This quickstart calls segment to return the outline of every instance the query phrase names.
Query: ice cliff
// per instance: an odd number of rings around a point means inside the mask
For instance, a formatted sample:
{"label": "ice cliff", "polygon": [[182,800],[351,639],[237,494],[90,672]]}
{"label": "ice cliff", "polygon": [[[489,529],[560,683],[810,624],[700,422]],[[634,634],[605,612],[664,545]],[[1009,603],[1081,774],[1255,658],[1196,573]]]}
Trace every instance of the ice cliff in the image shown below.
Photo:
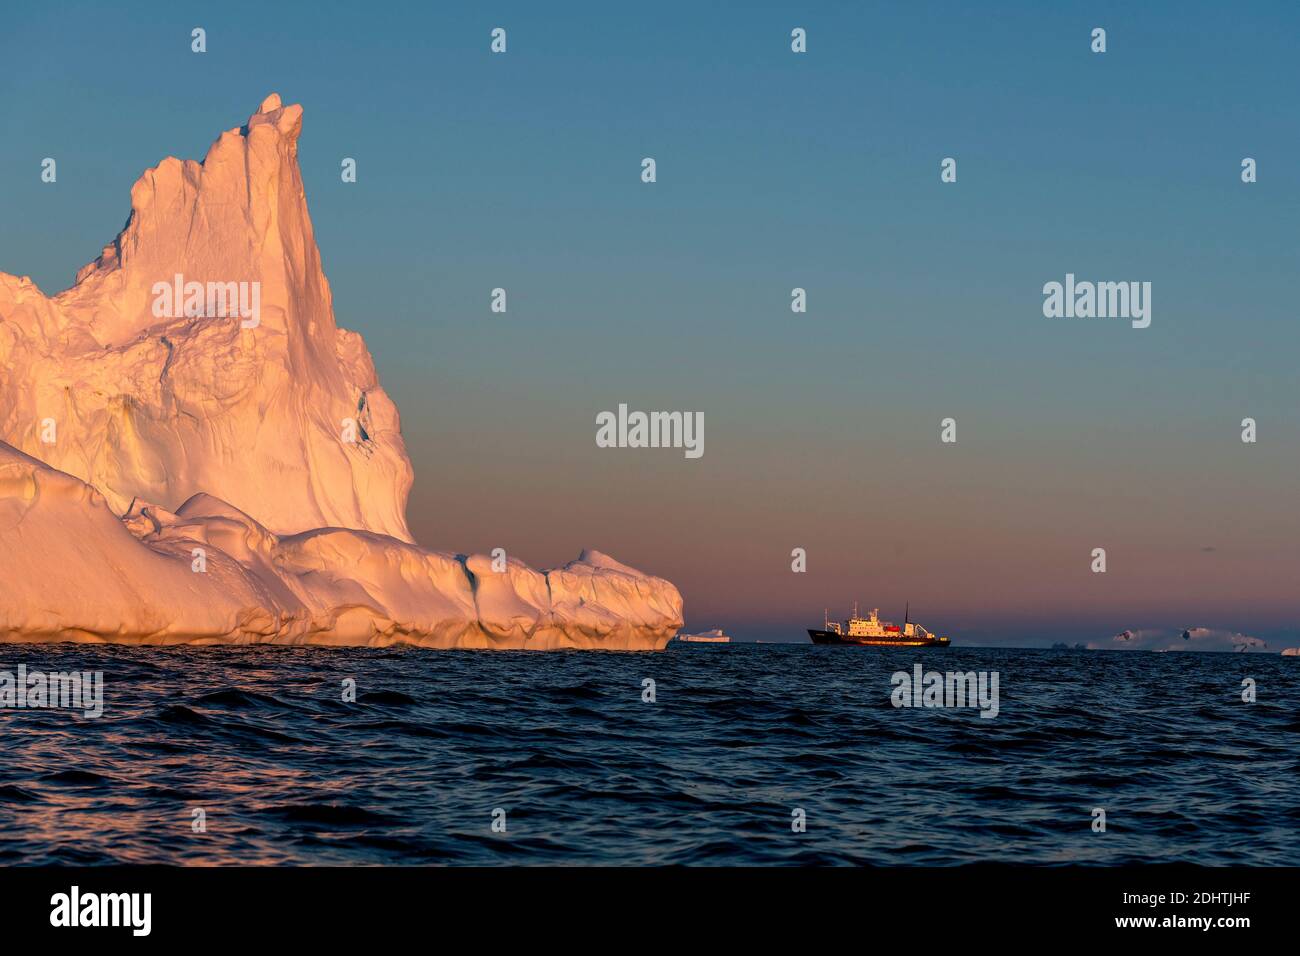
{"label": "ice cliff", "polygon": [[682,623],[682,599],[673,585],[590,550],[562,569],[539,573],[513,560],[497,571],[489,558],[427,551],[413,543],[404,519],[413,472],[401,438],[397,409],[383,390],[361,336],[337,327],[311,224],[296,154],[303,110],[271,95],[245,125],[221,134],[202,163],[167,158],[135,182],[127,226],[63,293],[48,298],[28,279],[0,273],[0,639],[378,644],[408,642],[441,647],[662,648]]}

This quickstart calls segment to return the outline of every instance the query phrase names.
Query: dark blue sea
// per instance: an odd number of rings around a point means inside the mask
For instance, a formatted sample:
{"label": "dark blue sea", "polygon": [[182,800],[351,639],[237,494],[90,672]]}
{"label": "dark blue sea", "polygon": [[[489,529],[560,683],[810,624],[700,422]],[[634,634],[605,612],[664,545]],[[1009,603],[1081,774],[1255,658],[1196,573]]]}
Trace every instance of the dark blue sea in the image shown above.
{"label": "dark blue sea", "polygon": [[[1276,656],[952,648],[927,651],[767,644],[673,645],[663,653],[507,652],[251,647],[136,648],[71,644],[45,647],[0,645],[0,670],[104,671],[106,708],[98,720],[59,710],[0,710],[0,863],[365,864],[957,864],[976,861],[1107,864],[1179,861],[1206,864],[1300,865],[1300,660]],[[919,663],[930,669],[999,673],[999,712],[990,720],[974,709],[894,707],[890,675]],[[1242,702],[1242,678],[1255,680],[1256,703]],[[1095,808],[1106,811],[1106,832],[1093,832]],[[356,680],[356,702],[342,700],[347,679]],[[654,703],[642,701],[647,677],[654,681]],[[807,831],[791,829],[802,809]]]}

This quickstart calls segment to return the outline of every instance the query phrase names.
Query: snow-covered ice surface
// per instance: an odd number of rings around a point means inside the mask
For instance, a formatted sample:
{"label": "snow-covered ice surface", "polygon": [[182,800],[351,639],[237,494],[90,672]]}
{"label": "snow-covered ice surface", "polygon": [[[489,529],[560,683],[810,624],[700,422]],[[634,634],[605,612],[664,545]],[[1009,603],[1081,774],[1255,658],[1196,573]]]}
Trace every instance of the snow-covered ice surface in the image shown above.
{"label": "snow-covered ice surface", "polygon": [[[428,551],[413,543],[403,515],[414,475],[402,441],[397,410],[380,384],[361,336],[337,327],[308,212],[296,155],[303,110],[271,94],[245,126],[222,133],[201,163],[167,158],[136,181],[127,226],[66,292],[48,298],[27,278],[0,273],[0,639],[141,642],[260,642],[372,645],[405,642],[438,647],[661,649],[682,624],[682,597],[673,585],[590,550],[563,568],[541,573],[513,560],[496,572],[490,558]],[[159,317],[155,283],[260,283],[260,312],[254,328],[236,316]]]}

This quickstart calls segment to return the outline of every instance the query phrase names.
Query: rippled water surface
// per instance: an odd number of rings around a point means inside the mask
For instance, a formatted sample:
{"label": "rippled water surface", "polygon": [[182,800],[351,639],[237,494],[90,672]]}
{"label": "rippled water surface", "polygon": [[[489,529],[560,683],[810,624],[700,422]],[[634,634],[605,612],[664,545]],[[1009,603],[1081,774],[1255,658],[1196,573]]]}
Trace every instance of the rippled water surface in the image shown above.
{"label": "rippled water surface", "polygon": [[[0,646],[0,670],[103,670],[106,712],[97,720],[64,711],[0,710],[0,863],[417,863],[946,864],[976,861],[1120,863],[1150,861],[1300,865],[1300,661],[1273,656],[952,649],[925,651],[739,644],[673,646],[659,654],[482,652],[254,647]],[[999,672],[1000,713],[988,720],[973,710],[896,709],[890,704],[891,674],[921,661],[927,668]],[[1241,681],[1256,680],[1258,702],[1242,703]],[[1090,829],[1096,806],[1107,810],[1107,833]],[[791,832],[793,809],[806,812],[807,833]],[[505,809],[506,834],[491,832],[495,808]],[[341,699],[347,678],[357,681],[356,703]],[[192,832],[195,809],[204,810],[207,832]],[[645,678],[655,681],[655,703],[642,702]]]}

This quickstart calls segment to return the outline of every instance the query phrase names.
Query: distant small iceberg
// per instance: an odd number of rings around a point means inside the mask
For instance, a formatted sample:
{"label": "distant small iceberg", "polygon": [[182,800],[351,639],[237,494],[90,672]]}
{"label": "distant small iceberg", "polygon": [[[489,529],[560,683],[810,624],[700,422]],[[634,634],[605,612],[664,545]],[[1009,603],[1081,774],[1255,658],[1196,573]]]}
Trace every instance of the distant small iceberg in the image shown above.
{"label": "distant small iceberg", "polygon": [[713,643],[729,643],[732,639],[727,635],[719,627],[708,631],[696,634],[679,634],[676,640],[684,642]]}
{"label": "distant small iceberg", "polygon": [[1281,656],[1300,657],[1300,648],[1293,647],[1284,649],[1281,652]]}

